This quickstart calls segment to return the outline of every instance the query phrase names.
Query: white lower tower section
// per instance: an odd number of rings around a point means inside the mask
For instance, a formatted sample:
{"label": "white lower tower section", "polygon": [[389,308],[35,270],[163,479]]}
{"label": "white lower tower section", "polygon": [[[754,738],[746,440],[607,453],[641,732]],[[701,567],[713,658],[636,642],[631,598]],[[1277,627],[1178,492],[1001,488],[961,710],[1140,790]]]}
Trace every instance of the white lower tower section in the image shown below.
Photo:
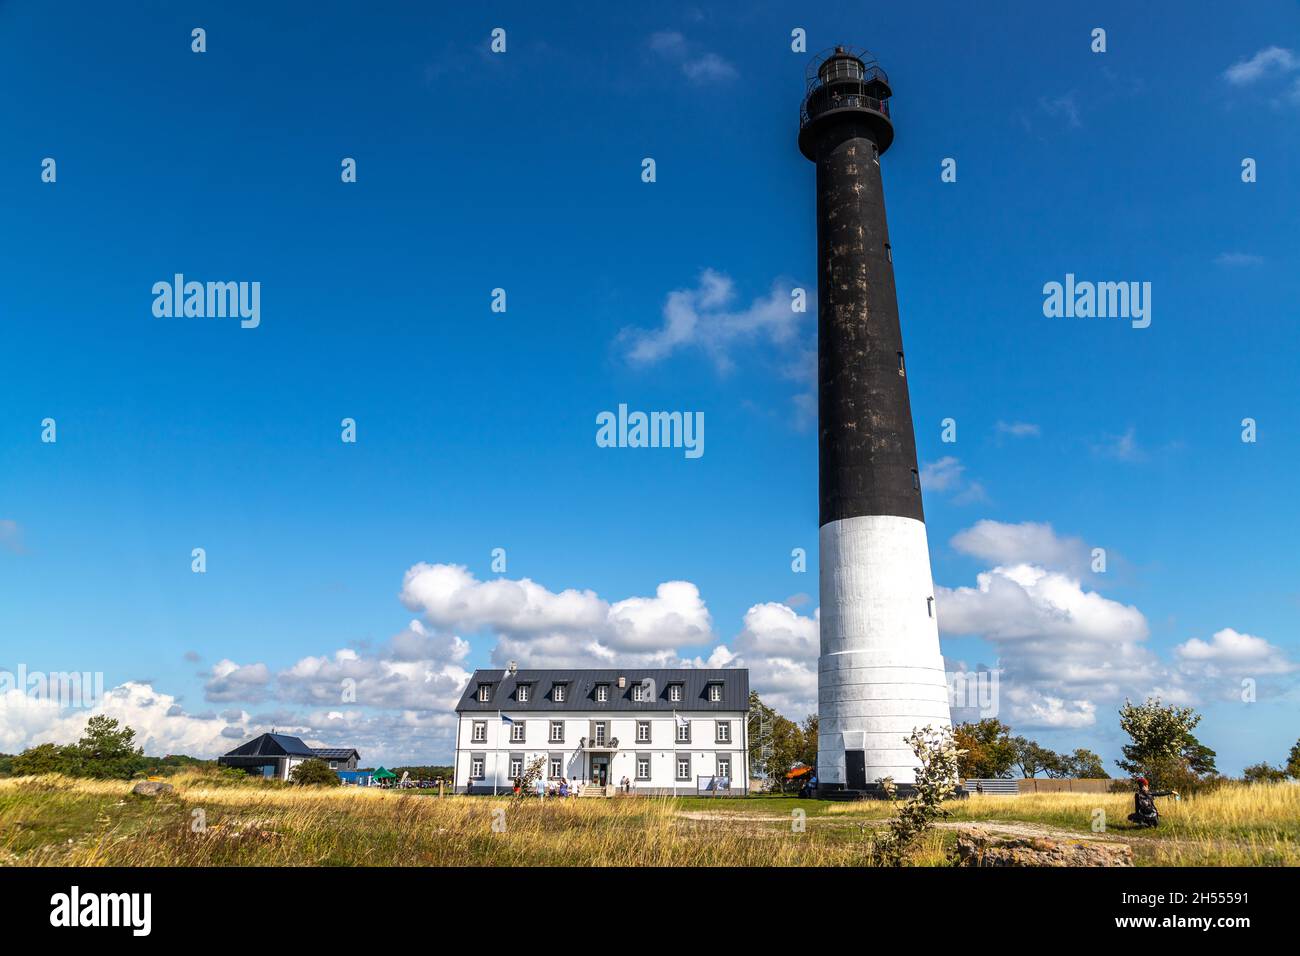
{"label": "white lower tower section", "polygon": [[947,684],[940,650],[925,524],[913,518],[870,514],[828,522],[820,531],[819,782],[847,786],[845,750],[864,750],[866,784],[888,776],[898,783],[914,783],[916,759],[904,740],[915,728],[951,726]]}

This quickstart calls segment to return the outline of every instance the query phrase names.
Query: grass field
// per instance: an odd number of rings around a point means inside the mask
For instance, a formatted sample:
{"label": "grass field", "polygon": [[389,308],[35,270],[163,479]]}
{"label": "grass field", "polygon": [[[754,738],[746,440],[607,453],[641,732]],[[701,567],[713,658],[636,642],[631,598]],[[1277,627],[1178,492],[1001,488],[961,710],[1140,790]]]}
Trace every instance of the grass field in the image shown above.
{"label": "grass field", "polygon": [[[75,780],[56,776],[0,780],[0,865],[273,865],[846,866],[862,865],[864,836],[890,816],[891,806],[880,803],[841,804],[776,797],[713,799],[699,797],[515,802],[509,798],[457,797],[351,788],[313,789],[222,783],[202,774],[182,774],[169,779],[176,791],[158,798],[135,796],[128,782]],[[945,865],[959,827],[978,823],[1006,833],[1128,842],[1139,865],[1300,865],[1300,785],[1229,786],[1182,802],[1161,801],[1163,823],[1158,831],[1130,830],[1124,820],[1133,802],[1127,795],[1047,794],[1018,797],[977,797],[950,804],[954,816],[921,842],[911,862],[916,865]],[[1105,833],[1093,833],[1094,813],[1101,808],[1109,824]],[[797,810],[804,815],[802,833],[794,825]]]}

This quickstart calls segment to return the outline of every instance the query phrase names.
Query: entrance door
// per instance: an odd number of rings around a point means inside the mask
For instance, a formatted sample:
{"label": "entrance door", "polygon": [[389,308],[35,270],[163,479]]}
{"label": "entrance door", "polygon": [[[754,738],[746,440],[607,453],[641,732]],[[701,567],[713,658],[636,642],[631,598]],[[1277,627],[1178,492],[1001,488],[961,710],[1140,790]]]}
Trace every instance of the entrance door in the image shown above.
{"label": "entrance door", "polygon": [[861,750],[845,750],[846,774],[846,788],[852,790],[864,790],[866,786],[865,752]]}
{"label": "entrance door", "polygon": [[607,785],[608,779],[609,759],[608,755],[591,755],[591,779],[594,784],[601,786]]}

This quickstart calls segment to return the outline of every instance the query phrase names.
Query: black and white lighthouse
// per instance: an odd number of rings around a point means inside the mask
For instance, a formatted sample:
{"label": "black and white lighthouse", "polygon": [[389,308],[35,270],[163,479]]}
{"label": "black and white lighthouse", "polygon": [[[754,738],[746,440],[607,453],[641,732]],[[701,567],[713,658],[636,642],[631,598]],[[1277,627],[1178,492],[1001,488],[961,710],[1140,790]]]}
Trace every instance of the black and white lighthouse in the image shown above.
{"label": "black and white lighthouse", "polygon": [[883,193],[881,159],[894,139],[888,77],[869,54],[839,47],[813,61],[801,110],[799,148],[816,166],[820,538],[819,783],[824,791],[871,791],[883,777],[901,784],[913,783],[916,761],[904,738],[919,726],[950,726],[947,689],[939,642],[904,354]]}

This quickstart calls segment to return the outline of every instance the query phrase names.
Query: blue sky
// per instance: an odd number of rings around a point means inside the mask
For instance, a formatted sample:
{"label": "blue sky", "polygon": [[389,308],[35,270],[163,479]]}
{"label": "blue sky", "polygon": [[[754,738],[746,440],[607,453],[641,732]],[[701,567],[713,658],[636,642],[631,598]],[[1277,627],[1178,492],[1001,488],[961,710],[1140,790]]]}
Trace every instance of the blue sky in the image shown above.
{"label": "blue sky", "polygon": [[[945,655],[951,664],[1001,666],[1002,718],[1048,745],[1118,755],[1117,703],[1152,691],[1197,704],[1224,770],[1282,757],[1296,738],[1297,577],[1295,365],[1300,132],[1300,15],[1293,4],[1260,2],[1228,15],[1209,3],[887,7],[836,4],[656,5],[650,9],[502,4],[464,15],[425,5],[143,4],[107,16],[93,5],[0,2],[0,69],[7,148],[0,153],[0,317],[0,667],[104,672],[113,707],[158,749],[210,753],[272,724],[388,762],[447,757],[448,702],[467,671],[514,656],[526,667],[562,661],[708,662],[750,666],[757,688],[797,717],[815,702],[816,430],[806,415],[816,315],[788,310],[790,288],[816,289],[812,167],[794,147],[806,54],[791,51],[791,30],[804,29],[809,52],[842,42],[870,47],[893,80],[897,140],[882,162]],[[596,447],[595,415],[618,408],[704,412],[706,453]],[[178,273],[200,281],[260,281],[262,322],[153,317],[151,286]],[[1042,286],[1065,278],[1152,283],[1152,323],[1044,317]],[[85,717],[8,702],[0,720],[0,751],[72,733]],[[359,681],[356,704],[338,701],[343,676]],[[357,159],[357,183],[340,182],[342,158]],[[669,303],[688,326],[662,335]],[[1239,702],[1241,679],[1257,680],[1257,702]],[[342,418],[357,420],[357,443],[340,441]],[[207,52],[191,52],[192,28],[207,30]],[[1080,559],[1104,546],[1105,575]],[[207,573],[191,573],[194,547],[206,549]],[[495,27],[506,29],[506,53],[488,50]],[[943,159],[957,159],[957,182],[940,181]],[[790,570],[796,547],[808,549],[807,573]],[[40,441],[44,418],[57,420],[57,443]],[[941,442],[942,419],[957,420],[957,442]],[[492,289],[506,289],[507,312],[491,312]],[[1106,29],[1106,52],[1090,52],[1093,28]],[[1257,420],[1258,441],[1240,440],[1245,417]],[[57,161],[57,182],[41,182],[44,158]],[[1257,182],[1241,181],[1245,157],[1257,161]],[[492,570],[492,548],[506,549],[507,571]]]}

